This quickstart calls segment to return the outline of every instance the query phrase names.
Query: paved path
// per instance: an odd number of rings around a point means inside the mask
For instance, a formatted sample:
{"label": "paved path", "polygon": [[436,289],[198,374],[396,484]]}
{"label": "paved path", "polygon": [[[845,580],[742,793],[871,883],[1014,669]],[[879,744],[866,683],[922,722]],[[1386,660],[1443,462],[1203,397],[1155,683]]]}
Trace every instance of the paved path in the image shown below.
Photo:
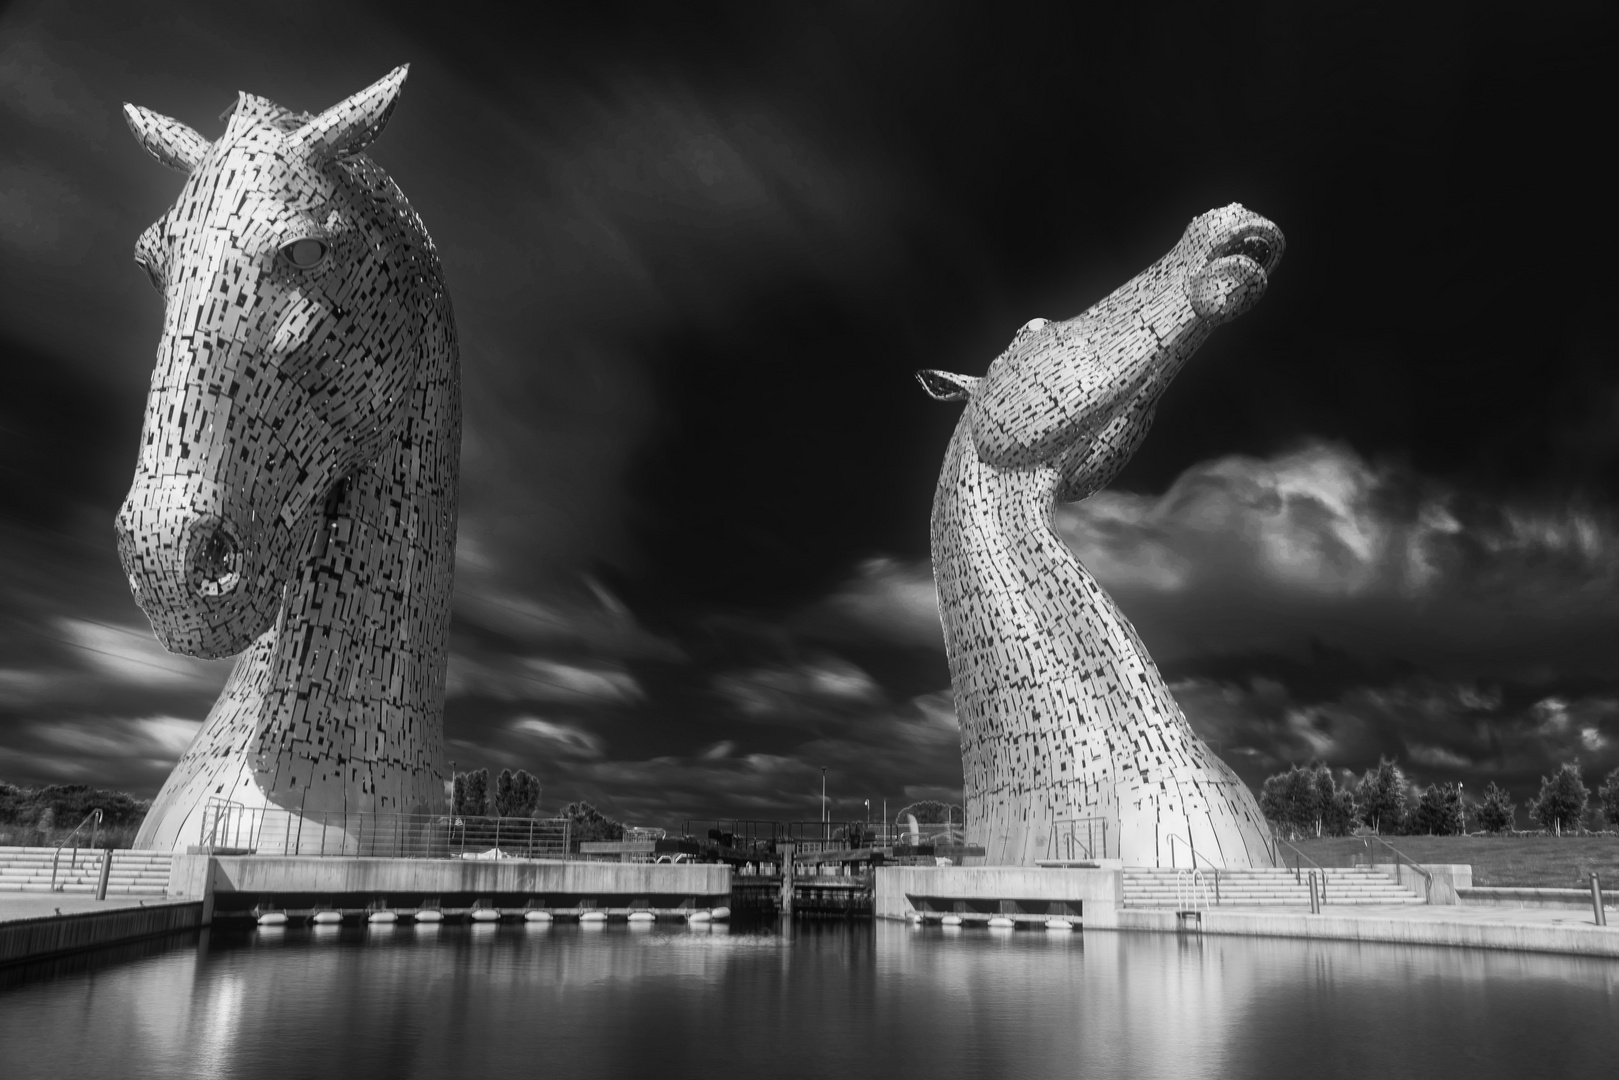
{"label": "paved path", "polygon": [[66,915],[136,908],[169,902],[161,897],[116,897],[99,901],[90,896],[42,893],[12,893],[0,892],[0,923],[21,919],[29,919],[50,916],[57,914]]}
{"label": "paved path", "polygon": [[1328,905],[1320,914],[1311,914],[1307,906],[1219,906],[1206,908],[1197,923],[1183,922],[1173,910],[1130,908],[1085,917],[1085,928],[1182,932],[1198,929],[1203,933],[1435,945],[1603,956],[1619,959],[1619,925],[1597,926],[1590,908],[1507,907],[1478,905]]}
{"label": "paved path", "polygon": [[[1594,915],[1591,907],[1513,907],[1486,905],[1329,905],[1322,908],[1322,915],[1344,917],[1363,916],[1429,922],[1529,925],[1563,925],[1595,927]],[[1208,908],[1212,912],[1224,912],[1250,914],[1283,913],[1294,915],[1309,914],[1309,906],[1255,906],[1221,905]],[[1611,928],[1619,933],[1619,912],[1610,912]]]}

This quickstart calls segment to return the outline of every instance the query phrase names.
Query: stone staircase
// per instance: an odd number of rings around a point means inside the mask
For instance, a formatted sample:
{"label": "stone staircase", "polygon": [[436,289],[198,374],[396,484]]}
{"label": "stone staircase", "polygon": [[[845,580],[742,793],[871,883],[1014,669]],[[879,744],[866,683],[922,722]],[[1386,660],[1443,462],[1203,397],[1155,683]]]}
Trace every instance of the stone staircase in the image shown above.
{"label": "stone staircase", "polygon": [[[163,896],[167,888],[172,860],[170,852],[114,850],[107,896]],[[57,853],[53,847],[0,847],[0,892],[47,893],[51,891],[52,862]],[[57,891],[69,894],[94,894],[98,883],[103,855],[100,850],[67,848],[61,851],[56,874]]]}
{"label": "stone staircase", "polygon": [[[1203,890],[1199,890],[1196,906],[1202,908],[1205,889],[1208,904],[1229,907],[1262,906],[1309,906],[1309,873],[1300,882],[1291,868],[1256,868],[1219,871],[1218,902],[1213,870],[1202,870]],[[1378,869],[1363,867],[1326,868],[1326,893],[1326,906],[1357,905],[1422,904],[1425,899]],[[1185,900],[1190,871],[1165,868],[1125,868],[1123,879],[1123,906],[1131,908],[1177,908],[1191,905]],[[1182,877],[1177,896],[1177,875]]]}

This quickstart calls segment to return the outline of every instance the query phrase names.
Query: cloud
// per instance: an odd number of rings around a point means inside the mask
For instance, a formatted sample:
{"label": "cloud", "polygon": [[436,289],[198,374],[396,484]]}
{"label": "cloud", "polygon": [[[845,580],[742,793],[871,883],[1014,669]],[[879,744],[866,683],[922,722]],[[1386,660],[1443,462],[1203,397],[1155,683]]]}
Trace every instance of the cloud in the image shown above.
{"label": "cloud", "polygon": [[201,721],[161,716],[136,719],[98,719],[75,722],[51,722],[34,725],[34,734],[41,742],[81,755],[107,758],[118,757],[143,757],[171,763],[188,747],[201,727]]}
{"label": "cloud", "polygon": [[812,720],[827,708],[846,709],[876,701],[881,697],[881,690],[869,674],[851,662],[834,656],[827,656],[814,661],[791,665],[782,665],[719,675],[713,681],[715,691],[743,716],[753,720],[788,722]]}
{"label": "cloud", "polygon": [[1533,793],[1538,777],[1556,769],[1561,762],[1580,759],[1588,774],[1601,774],[1619,765],[1612,741],[1619,736],[1619,693],[1603,691],[1571,696],[1540,696],[1533,688],[1509,683],[1484,686],[1413,675],[1380,685],[1352,683],[1312,701],[1275,680],[1260,678],[1221,680],[1197,678],[1178,681],[1170,687],[1196,732],[1255,787],[1272,772],[1315,761],[1360,773],[1385,756],[1400,762],[1418,783],[1460,780],[1470,785],[1494,779],[1525,797]]}
{"label": "cloud", "polygon": [[0,103],[32,123],[67,132],[98,142],[106,134],[108,123],[107,108],[74,71],[53,59],[39,40],[25,38],[14,41],[0,52]]}
{"label": "cloud", "polygon": [[1530,676],[1534,671],[1619,675],[1619,610],[1611,603],[1619,584],[1619,514],[1591,504],[1531,505],[1484,498],[1428,480],[1393,465],[1373,465],[1344,445],[1318,442],[1268,460],[1230,455],[1188,468],[1161,496],[1106,491],[1057,511],[1056,529],[1137,626],[1157,662],[1172,665],[1210,656],[1299,650],[1314,640],[1361,654],[1395,657],[1455,674]]}
{"label": "cloud", "polygon": [[148,628],[123,627],[67,616],[56,619],[56,625],[66,641],[77,648],[82,663],[115,682],[136,686],[211,691],[221,690],[234,660],[207,661],[172,653],[164,649]]}
{"label": "cloud", "polygon": [[644,698],[643,689],[632,674],[614,667],[565,662],[542,656],[514,656],[494,654],[483,660],[476,660],[457,652],[451,652],[446,680],[446,697],[481,697],[507,701],[525,700],[575,704],[624,704],[638,702]]}
{"label": "cloud", "polygon": [[66,783],[83,782],[106,786],[126,787],[152,794],[201,727],[200,721],[162,715],[145,717],[109,717],[73,716],[6,726],[4,739],[0,741],[0,775],[36,783]]}
{"label": "cloud", "polygon": [[942,649],[943,640],[931,563],[928,559],[910,561],[878,556],[861,562],[854,573],[820,603],[812,606],[799,620],[806,629],[822,632],[832,637],[856,640],[873,639],[900,645]]}
{"label": "cloud", "polygon": [[510,730],[526,737],[537,739],[544,743],[554,752],[570,757],[597,758],[603,756],[605,745],[602,739],[573,725],[545,720],[532,716],[524,716],[514,719],[509,726]]}

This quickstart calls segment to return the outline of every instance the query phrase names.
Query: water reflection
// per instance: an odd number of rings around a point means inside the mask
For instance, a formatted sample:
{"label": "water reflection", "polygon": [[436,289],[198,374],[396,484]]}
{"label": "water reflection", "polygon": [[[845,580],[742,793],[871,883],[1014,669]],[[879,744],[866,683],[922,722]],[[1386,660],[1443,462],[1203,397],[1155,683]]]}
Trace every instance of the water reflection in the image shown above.
{"label": "water reflection", "polygon": [[1619,963],[1571,958],[1350,944],[1098,933],[989,932],[834,923],[762,928],[658,926],[510,925],[285,928],[251,931],[0,984],[0,1059],[5,1077],[434,1077],[471,1075],[827,1077],[1095,1077],[1443,1075],[1465,1070],[1473,1077],[1604,1074],[1619,1050]]}

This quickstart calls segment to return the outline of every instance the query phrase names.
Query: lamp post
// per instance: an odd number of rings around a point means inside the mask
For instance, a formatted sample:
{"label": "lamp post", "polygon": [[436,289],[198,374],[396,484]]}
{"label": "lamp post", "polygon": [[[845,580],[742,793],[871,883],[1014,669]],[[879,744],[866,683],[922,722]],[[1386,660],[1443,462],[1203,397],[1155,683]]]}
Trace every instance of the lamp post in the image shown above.
{"label": "lamp post", "polygon": [[822,776],[821,817],[823,824],[823,843],[829,839],[827,800],[826,787],[826,766],[821,766]]}

